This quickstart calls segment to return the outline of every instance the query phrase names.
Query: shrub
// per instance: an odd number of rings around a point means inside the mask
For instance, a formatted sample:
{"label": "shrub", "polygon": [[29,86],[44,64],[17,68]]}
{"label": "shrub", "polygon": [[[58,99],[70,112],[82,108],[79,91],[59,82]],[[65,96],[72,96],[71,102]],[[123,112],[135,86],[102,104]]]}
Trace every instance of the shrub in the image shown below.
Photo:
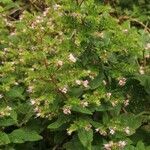
{"label": "shrub", "polygon": [[63,149],[72,150],[76,149],[83,150],[99,150],[103,149],[110,150],[123,149],[127,150],[134,149],[149,149],[148,133],[149,107],[150,83],[149,72],[149,61],[150,39],[148,31],[139,29],[131,25],[130,21],[126,21],[120,24],[119,20],[111,15],[114,10],[108,5],[105,6],[100,3],[93,0],[88,0],[81,3],[76,1],[64,0],[57,3],[53,1],[47,2],[47,7],[43,12],[37,11],[30,12],[26,10],[21,14],[17,20],[11,21],[4,6],[0,8],[2,12],[0,26],[1,33],[0,50],[1,48],[0,57],[1,63],[0,78],[0,125],[1,129],[0,136],[0,144],[3,149],[8,149],[12,148],[17,149]]}

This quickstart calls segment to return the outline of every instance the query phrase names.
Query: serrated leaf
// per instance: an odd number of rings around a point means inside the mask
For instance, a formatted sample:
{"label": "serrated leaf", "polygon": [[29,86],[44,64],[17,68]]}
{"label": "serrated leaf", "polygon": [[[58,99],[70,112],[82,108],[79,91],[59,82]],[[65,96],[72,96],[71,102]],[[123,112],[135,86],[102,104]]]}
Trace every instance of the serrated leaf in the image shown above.
{"label": "serrated leaf", "polygon": [[87,150],[91,150],[91,143],[93,140],[93,131],[92,130],[86,131],[85,129],[81,129],[79,130],[78,131],[78,137],[83,146],[87,148]]}
{"label": "serrated leaf", "polygon": [[23,143],[27,141],[37,141],[42,139],[42,135],[41,137],[36,131],[22,128],[21,129],[17,129],[13,131],[13,132],[9,134],[9,138],[12,143]]}

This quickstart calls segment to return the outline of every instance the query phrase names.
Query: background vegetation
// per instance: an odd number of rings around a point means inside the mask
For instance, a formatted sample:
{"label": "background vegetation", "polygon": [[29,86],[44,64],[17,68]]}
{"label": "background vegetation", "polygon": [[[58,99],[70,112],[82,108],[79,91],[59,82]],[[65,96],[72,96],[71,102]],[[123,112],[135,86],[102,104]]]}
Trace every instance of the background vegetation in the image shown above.
{"label": "background vegetation", "polygon": [[150,15],[150,0],[0,0],[0,149],[5,150],[76,150],[149,150],[150,148],[150,109]]}

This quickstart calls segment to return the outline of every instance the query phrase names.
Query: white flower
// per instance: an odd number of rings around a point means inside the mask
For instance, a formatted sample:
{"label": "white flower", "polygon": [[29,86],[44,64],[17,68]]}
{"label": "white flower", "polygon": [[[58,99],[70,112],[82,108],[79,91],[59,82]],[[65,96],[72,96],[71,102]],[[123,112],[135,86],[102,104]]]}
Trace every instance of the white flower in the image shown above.
{"label": "white flower", "polygon": [[31,99],[30,101],[32,106],[33,105],[35,104],[35,100]]}
{"label": "white flower", "polygon": [[66,94],[68,90],[67,87],[65,87],[61,89],[60,87],[60,90],[61,92]]}
{"label": "white flower", "polygon": [[110,129],[110,133],[111,135],[115,134],[115,130],[111,128]]}
{"label": "white flower", "polygon": [[147,45],[145,47],[146,50],[150,49],[150,43],[147,43]]}
{"label": "white flower", "polygon": [[87,131],[89,131],[91,129],[92,125],[91,126],[90,124],[86,126],[85,129]]}
{"label": "white flower", "polygon": [[0,99],[4,98],[3,97],[2,93],[1,95],[0,93]]}
{"label": "white flower", "polygon": [[61,6],[57,4],[56,3],[53,7],[55,11],[56,10],[59,9]]}
{"label": "white flower", "polygon": [[17,82],[15,82],[14,85],[19,85],[19,83]]}
{"label": "white flower", "polygon": [[124,101],[124,106],[128,106],[129,104],[129,99],[128,99]]}
{"label": "white flower", "polygon": [[72,134],[72,131],[68,129],[67,130],[67,134],[70,135]]}
{"label": "white flower", "polygon": [[81,80],[77,80],[75,81],[77,85],[81,85],[82,81]]}
{"label": "white flower", "polygon": [[110,144],[104,144],[104,149],[107,150],[111,150],[111,148]]}
{"label": "white flower", "polygon": [[126,127],[125,129],[125,133],[129,135],[130,134],[130,130],[129,127]]}
{"label": "white flower", "polygon": [[113,141],[108,142],[110,143],[104,144],[104,149],[107,150],[111,150],[111,148],[114,144]]}
{"label": "white flower", "polygon": [[124,29],[123,32],[126,33],[128,32],[128,29]]}
{"label": "white flower", "polygon": [[67,106],[63,108],[63,113],[67,115],[71,114],[71,109],[70,111],[71,107],[69,106]]}
{"label": "white flower", "polygon": [[107,134],[107,132],[105,131],[100,130],[99,133],[104,136],[108,135]]}
{"label": "white flower", "polygon": [[124,141],[120,141],[119,140],[118,145],[120,148],[124,148],[127,143]]}
{"label": "white flower", "polygon": [[82,82],[83,86],[87,88],[89,83],[89,81],[87,80],[83,81]]}
{"label": "white flower", "polygon": [[122,78],[120,79],[118,84],[121,86],[124,86],[126,83],[126,78]]}
{"label": "white flower", "polygon": [[88,106],[88,102],[86,101],[81,101],[81,103],[80,103],[83,108]]}
{"label": "white flower", "polygon": [[108,92],[110,93],[106,93],[107,98],[110,98],[111,97],[112,93]]}
{"label": "white flower", "polygon": [[95,131],[98,132],[101,130],[98,128],[96,128]]}
{"label": "white flower", "polygon": [[141,66],[139,70],[139,72],[141,75],[145,74],[145,72],[143,66]]}
{"label": "white flower", "polygon": [[59,60],[57,63],[57,66],[61,67],[63,65],[63,61]]}
{"label": "white flower", "polygon": [[41,115],[41,113],[37,113],[36,116],[36,117],[40,117]]}
{"label": "white flower", "polygon": [[69,58],[70,61],[75,63],[76,61],[76,59],[72,53],[71,55],[70,53]]}
{"label": "white flower", "polygon": [[112,101],[111,103],[114,108],[117,104],[117,101]]}
{"label": "white flower", "polygon": [[108,83],[104,80],[102,81],[105,86],[106,84]]}
{"label": "white flower", "polygon": [[6,109],[10,111],[13,109],[9,106],[7,106]]}

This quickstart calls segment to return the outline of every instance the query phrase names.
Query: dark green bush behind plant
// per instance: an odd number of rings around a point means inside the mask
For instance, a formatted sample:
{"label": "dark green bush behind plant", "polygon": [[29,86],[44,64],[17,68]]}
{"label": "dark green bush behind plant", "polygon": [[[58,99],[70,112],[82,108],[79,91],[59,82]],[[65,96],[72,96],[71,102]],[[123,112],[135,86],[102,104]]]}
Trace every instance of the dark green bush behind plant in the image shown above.
{"label": "dark green bush behind plant", "polygon": [[53,1],[29,3],[27,8],[24,1],[13,2],[10,0],[0,1],[1,6],[0,25],[0,64],[1,62],[0,71],[0,129],[0,141],[1,149],[32,149],[63,149],[72,150],[76,149],[81,150],[118,150],[123,149],[128,150],[132,149],[139,150],[149,150],[149,115],[150,81],[149,55],[150,43],[149,28],[140,29],[132,25],[129,19],[120,23],[119,18],[113,16],[114,12],[114,8],[94,0],[78,1],[65,0],[59,1]]}

